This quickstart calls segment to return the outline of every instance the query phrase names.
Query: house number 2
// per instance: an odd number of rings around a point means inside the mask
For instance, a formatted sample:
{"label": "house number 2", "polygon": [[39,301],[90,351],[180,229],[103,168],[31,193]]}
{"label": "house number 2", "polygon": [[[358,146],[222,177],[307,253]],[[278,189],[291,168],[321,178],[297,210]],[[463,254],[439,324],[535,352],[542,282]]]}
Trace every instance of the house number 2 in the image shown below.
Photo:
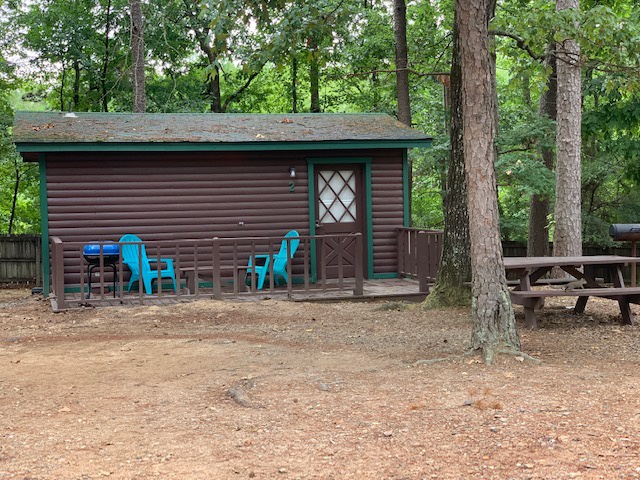
{"label": "house number 2", "polygon": [[289,192],[295,192],[295,185],[293,181],[289,182]]}

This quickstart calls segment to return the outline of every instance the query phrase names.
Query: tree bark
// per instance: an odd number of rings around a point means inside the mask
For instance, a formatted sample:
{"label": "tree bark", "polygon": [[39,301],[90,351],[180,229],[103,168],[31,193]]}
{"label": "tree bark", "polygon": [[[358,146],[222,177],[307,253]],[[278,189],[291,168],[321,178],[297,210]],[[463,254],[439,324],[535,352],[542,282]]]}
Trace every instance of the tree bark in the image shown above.
{"label": "tree bark", "polygon": [[319,84],[320,69],[317,56],[318,54],[318,43],[314,38],[310,38],[309,41],[310,48],[312,53],[310,61],[310,113],[320,113],[321,111],[320,105]]}
{"label": "tree bark", "polygon": [[76,58],[73,63],[74,74],[73,91],[73,110],[76,111],[79,109],[80,95],[80,74],[81,70],[80,65],[80,61]]}
{"label": "tree bark", "polygon": [[472,276],[472,311],[473,327],[471,349],[482,353],[485,363],[492,363],[494,356],[502,351],[520,351],[520,342],[515,326],[515,320],[507,286],[499,226],[496,175],[494,165],[496,157],[495,138],[497,120],[491,55],[489,50],[488,25],[496,0],[458,0],[456,13],[460,32],[460,47],[462,68],[463,131],[465,168],[467,177]]}
{"label": "tree bark", "polygon": [[137,113],[144,113],[146,109],[145,61],[144,30],[144,22],[141,5],[141,0],[130,0],[131,34],[132,70],[133,100],[133,111]]}
{"label": "tree bark", "polygon": [[105,25],[104,48],[105,49],[102,68],[100,76],[101,99],[101,104],[104,112],[108,112],[108,106],[107,75],[110,56],[109,51],[111,24],[111,12],[112,4],[111,0],[108,0],[106,14]]}
{"label": "tree bark", "polygon": [[[530,209],[528,231],[527,256],[549,256],[549,226],[550,200],[549,195],[533,194],[530,199]],[[541,95],[539,102],[539,116],[548,118],[554,121],[556,120],[557,86],[557,73],[555,56],[553,52],[554,46],[550,45],[547,50],[545,64],[552,69],[547,81],[546,88]],[[550,148],[541,148],[542,162],[549,170],[553,169],[554,151]]]}
{"label": "tree bark", "polygon": [[213,63],[216,61],[215,55],[213,58],[209,58],[213,71],[210,77],[210,84],[209,84],[211,99],[211,111],[214,113],[224,113],[221,96],[220,71],[219,67]]}
{"label": "tree bark", "polygon": [[[554,215],[555,224],[554,233],[554,256],[574,256],[582,254],[581,195],[581,83],[580,52],[578,44],[570,39],[566,39],[557,45],[557,122],[556,145],[557,154],[556,163],[556,197]],[[556,10],[579,9],[579,0],[556,0]]]}
{"label": "tree bark", "polygon": [[292,97],[292,113],[298,113],[298,97],[297,84],[298,78],[297,80],[298,74],[298,60],[295,52],[292,57],[292,85],[291,89]]}
{"label": "tree bark", "polygon": [[12,201],[12,204],[8,226],[8,235],[11,235],[13,230],[13,224],[14,222],[17,203],[17,199],[19,192],[19,190],[21,175],[17,161],[18,160],[14,160],[15,176],[14,189]]}
{"label": "tree bark", "polygon": [[442,83],[445,90],[445,104],[450,103],[450,122],[448,123],[451,145],[449,166],[445,187],[444,203],[445,221],[442,257],[435,285],[425,301],[425,307],[459,306],[470,304],[470,290],[467,286],[471,279],[471,272],[469,222],[467,202],[467,188],[464,163],[463,112],[461,84],[462,76],[459,42],[459,29],[456,19],[454,19],[451,76]]}
{"label": "tree bark", "polygon": [[394,0],[394,27],[395,45],[397,104],[398,104],[398,120],[407,126],[411,126],[411,114],[409,84],[408,55],[406,31],[407,31],[406,6],[405,0]]}

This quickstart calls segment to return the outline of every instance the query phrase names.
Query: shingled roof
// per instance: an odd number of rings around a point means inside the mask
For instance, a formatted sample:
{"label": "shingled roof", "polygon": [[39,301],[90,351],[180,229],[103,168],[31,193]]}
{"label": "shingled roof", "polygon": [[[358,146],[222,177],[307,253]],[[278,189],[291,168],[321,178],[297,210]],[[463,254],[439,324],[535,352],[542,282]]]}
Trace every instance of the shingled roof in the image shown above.
{"label": "shingled roof", "polygon": [[12,138],[21,152],[109,150],[166,150],[170,145],[176,150],[262,150],[312,148],[361,148],[365,147],[394,148],[423,147],[431,145],[431,138],[420,131],[407,127],[390,116],[382,114],[157,114],[105,113],[16,112]]}

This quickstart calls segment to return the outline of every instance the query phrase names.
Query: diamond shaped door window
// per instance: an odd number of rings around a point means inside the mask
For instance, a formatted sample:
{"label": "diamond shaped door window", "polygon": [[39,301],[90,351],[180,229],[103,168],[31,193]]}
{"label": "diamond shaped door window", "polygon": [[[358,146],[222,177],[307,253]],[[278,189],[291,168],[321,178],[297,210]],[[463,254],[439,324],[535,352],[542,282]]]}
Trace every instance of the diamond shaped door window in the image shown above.
{"label": "diamond shaped door window", "polygon": [[319,217],[319,223],[344,223],[356,221],[356,173],[352,170],[321,170],[318,174]]}

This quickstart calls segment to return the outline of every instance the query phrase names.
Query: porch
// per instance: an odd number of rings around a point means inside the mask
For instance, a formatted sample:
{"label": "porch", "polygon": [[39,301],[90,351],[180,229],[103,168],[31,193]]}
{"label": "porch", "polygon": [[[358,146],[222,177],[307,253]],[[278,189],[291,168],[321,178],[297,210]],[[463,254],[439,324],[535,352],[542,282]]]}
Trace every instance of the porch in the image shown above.
{"label": "porch", "polygon": [[54,312],[84,306],[134,305],[163,305],[187,302],[203,298],[245,300],[272,298],[300,301],[327,301],[348,300],[369,301],[379,299],[422,299],[429,293],[429,285],[435,281],[442,248],[442,231],[398,227],[396,249],[397,269],[393,274],[376,275],[371,265],[363,261],[363,238],[361,234],[305,235],[298,237],[300,243],[292,259],[286,265],[287,280],[280,284],[276,281],[272,262],[263,288],[259,290],[256,269],[248,269],[248,259],[262,253],[273,257],[283,243],[291,250],[291,238],[272,237],[214,238],[207,240],[190,240],[126,242],[140,249],[144,246],[150,257],[172,259],[177,285],[175,292],[171,280],[161,277],[162,262],[154,263],[154,287],[152,295],[146,293],[142,282],[136,282],[132,290],[128,291],[130,271],[123,259],[121,247],[116,258],[105,255],[104,248],[110,242],[90,242],[100,245],[99,254],[89,263],[82,252],[87,242],[64,242],[58,237],[50,237],[51,281],[51,301]]}

